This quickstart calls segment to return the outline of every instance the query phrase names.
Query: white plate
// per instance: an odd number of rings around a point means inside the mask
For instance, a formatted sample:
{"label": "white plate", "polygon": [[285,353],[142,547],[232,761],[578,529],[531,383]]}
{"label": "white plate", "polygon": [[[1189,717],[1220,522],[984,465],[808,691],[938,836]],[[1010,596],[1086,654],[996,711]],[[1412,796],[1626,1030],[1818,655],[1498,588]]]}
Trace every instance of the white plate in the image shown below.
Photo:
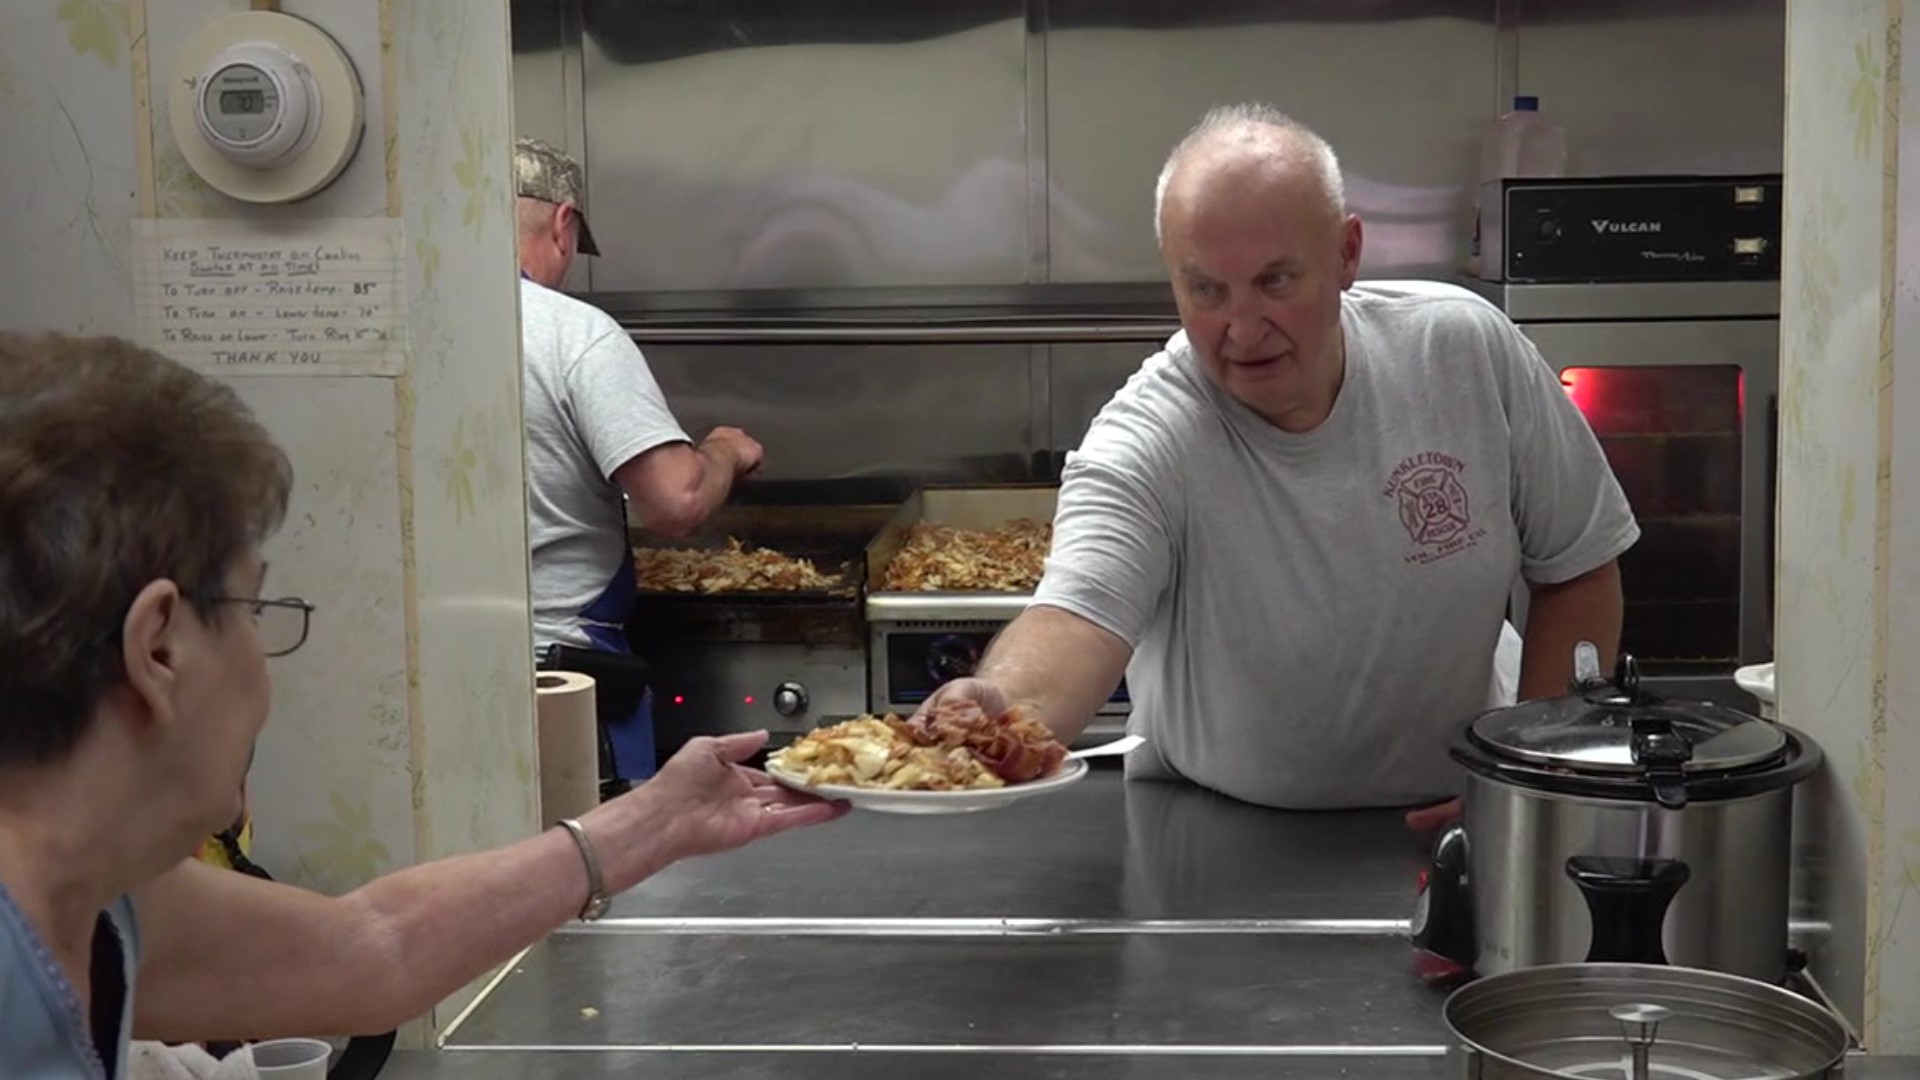
{"label": "white plate", "polygon": [[1090,768],[1083,759],[1067,759],[1056,775],[1040,780],[998,788],[943,791],[882,790],[840,785],[808,786],[798,775],[784,772],[770,761],[765,770],[776,782],[793,789],[849,803],[855,807],[879,812],[902,814],[953,814],[995,809],[1032,796],[1058,791],[1084,778]]}

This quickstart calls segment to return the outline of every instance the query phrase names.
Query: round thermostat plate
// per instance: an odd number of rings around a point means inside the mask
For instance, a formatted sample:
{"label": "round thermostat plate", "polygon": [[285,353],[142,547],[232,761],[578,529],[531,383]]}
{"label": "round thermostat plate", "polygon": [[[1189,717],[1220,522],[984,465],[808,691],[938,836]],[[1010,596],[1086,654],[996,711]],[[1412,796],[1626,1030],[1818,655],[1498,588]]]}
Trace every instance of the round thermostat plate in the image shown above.
{"label": "round thermostat plate", "polygon": [[[189,166],[212,187],[236,199],[262,204],[294,202],[319,192],[340,175],[357,151],[364,129],[365,105],[360,81],[349,57],[330,36],[302,19],[280,13],[247,11],[223,16],[205,25],[178,54],[169,87],[169,122],[177,146]],[[317,93],[321,125],[311,145],[288,163],[262,170],[231,162],[200,132],[194,104],[199,80],[217,55],[230,47],[256,41],[275,43],[292,53],[311,74]]]}

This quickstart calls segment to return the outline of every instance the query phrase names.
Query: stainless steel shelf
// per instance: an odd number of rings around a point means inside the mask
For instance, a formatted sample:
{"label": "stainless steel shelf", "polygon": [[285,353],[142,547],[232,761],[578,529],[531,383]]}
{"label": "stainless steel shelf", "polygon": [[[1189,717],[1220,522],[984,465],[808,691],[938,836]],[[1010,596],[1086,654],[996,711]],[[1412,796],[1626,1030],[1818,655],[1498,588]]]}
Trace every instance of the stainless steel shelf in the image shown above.
{"label": "stainless steel shelf", "polygon": [[826,344],[1027,344],[1137,342],[1159,345],[1180,328],[1176,321],[1078,323],[990,320],[951,322],[875,322],[841,321],[763,323],[750,320],[680,325],[650,322],[630,322],[622,324],[634,341],[641,344],[689,343]]}

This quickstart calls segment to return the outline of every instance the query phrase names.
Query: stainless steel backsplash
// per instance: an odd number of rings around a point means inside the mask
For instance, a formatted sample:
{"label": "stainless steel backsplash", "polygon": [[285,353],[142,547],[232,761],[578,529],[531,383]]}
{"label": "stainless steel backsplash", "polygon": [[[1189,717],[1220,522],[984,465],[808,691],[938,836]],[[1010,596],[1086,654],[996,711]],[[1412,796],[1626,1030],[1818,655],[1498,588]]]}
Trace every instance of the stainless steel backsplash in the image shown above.
{"label": "stainless steel backsplash", "polygon": [[[1480,129],[1514,93],[1530,93],[1568,127],[1575,173],[1777,172],[1782,153],[1785,0],[923,0],[514,0],[516,128],[570,147],[587,166],[587,208],[604,255],[580,263],[568,285],[630,325],[686,425],[740,424],[769,445],[763,493],[813,481],[874,481],[905,489],[925,479],[1041,479],[1171,323],[1151,228],[1153,180],[1169,147],[1210,104],[1263,98],[1317,126],[1341,154],[1351,205],[1366,221],[1365,277],[1454,277],[1464,258]],[[830,326],[879,317],[884,324],[844,341],[814,343],[776,328],[730,334],[745,318],[782,314]],[[1158,329],[1123,340],[1093,331],[1121,316],[1157,318]],[[940,335],[980,320],[1002,323],[992,341]],[[660,329],[667,324],[710,331],[695,341]]]}

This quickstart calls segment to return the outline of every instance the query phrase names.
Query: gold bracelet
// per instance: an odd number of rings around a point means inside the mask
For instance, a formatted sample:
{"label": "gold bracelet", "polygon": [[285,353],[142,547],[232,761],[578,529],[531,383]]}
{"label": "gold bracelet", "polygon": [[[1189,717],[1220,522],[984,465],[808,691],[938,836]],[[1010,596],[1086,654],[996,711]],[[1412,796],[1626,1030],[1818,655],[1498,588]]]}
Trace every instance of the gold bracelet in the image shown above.
{"label": "gold bracelet", "polygon": [[592,921],[601,918],[610,906],[610,899],[605,892],[601,866],[594,848],[584,829],[578,821],[570,818],[562,818],[558,822],[573,840],[581,855],[587,875],[589,895],[578,916],[581,920]]}

